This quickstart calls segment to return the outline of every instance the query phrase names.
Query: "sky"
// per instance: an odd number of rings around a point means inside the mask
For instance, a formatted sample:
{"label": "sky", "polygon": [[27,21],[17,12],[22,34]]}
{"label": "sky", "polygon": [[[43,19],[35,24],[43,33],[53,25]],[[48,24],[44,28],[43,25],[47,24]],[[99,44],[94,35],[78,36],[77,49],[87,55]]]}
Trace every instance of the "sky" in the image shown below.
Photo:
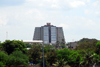
{"label": "sky", "polygon": [[50,23],[55,26],[59,27],[63,27],[64,34],[65,38],[65,41],[68,42],[77,41],[83,38],[90,38],[90,39],[94,38],[100,40],[100,6],[100,0],[0,0],[0,41],[2,42],[6,40],[6,39],[13,40],[32,40],[33,38],[34,31],[35,27],[39,27],[45,25],[49,22]]}

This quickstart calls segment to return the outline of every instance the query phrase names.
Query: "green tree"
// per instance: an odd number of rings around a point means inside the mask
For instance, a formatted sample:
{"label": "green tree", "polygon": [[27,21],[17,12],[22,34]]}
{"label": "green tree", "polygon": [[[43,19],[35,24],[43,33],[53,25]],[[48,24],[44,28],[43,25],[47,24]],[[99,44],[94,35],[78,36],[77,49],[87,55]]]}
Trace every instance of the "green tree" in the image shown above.
{"label": "green tree", "polygon": [[88,49],[83,56],[83,61],[80,63],[86,66],[86,67],[90,67],[88,66],[92,64],[93,66],[94,63],[98,63],[100,59],[99,60],[99,55],[98,55],[92,51]]}
{"label": "green tree", "polygon": [[49,64],[50,62],[50,66],[51,65],[57,61],[56,56],[57,55],[55,50],[53,50],[51,51],[46,53],[46,58],[48,62]]}
{"label": "green tree", "polygon": [[17,66],[22,65],[27,66],[29,61],[28,58],[28,56],[27,56],[20,51],[14,51],[13,53],[9,55],[9,59],[7,61],[7,65],[10,67],[12,65],[16,67],[19,67]]}
{"label": "green tree", "polygon": [[57,50],[57,60],[60,61],[65,60],[63,61],[68,62],[66,63],[73,67],[76,67],[74,66],[78,67],[79,66],[81,61],[82,61],[82,57],[81,56],[78,52],[78,51],[73,50],[75,51],[73,51],[66,48],[64,49]]}
{"label": "green tree", "polygon": [[25,44],[27,47],[28,48],[32,47],[32,45],[28,43],[25,43]]}
{"label": "green tree", "polygon": [[70,53],[68,60],[68,64],[72,67],[79,67],[81,61],[83,60],[81,56],[78,52],[79,51],[71,51],[71,55]]}
{"label": "green tree", "polygon": [[3,62],[0,61],[0,67],[5,67],[5,64],[4,66]]}
{"label": "green tree", "polygon": [[0,62],[3,62],[0,64],[4,63],[2,64],[6,65],[8,57],[8,56],[5,52],[1,51],[0,52]]}
{"label": "green tree", "polygon": [[75,49],[76,50],[82,50],[82,49],[86,51],[88,48],[91,50],[95,51],[96,49],[96,43],[99,41],[95,39],[90,39],[84,38],[77,42],[78,44]]}
{"label": "green tree", "polygon": [[33,47],[29,49],[28,54],[28,55],[30,59],[30,62],[32,59],[35,64],[36,64],[38,60],[39,60],[41,56],[41,52],[40,51],[42,47],[39,45],[33,45],[35,46],[31,46]]}
{"label": "green tree", "polygon": [[100,55],[100,41],[96,43],[96,48],[95,52]]}
{"label": "green tree", "polygon": [[54,47],[53,45],[44,45],[45,47],[44,48],[44,52],[46,53],[56,49]]}
{"label": "green tree", "polygon": [[65,60],[66,61],[68,61],[69,57],[69,56],[71,53],[72,52],[68,49],[67,48],[63,49],[57,50],[57,60],[60,60],[61,58]]}
{"label": "green tree", "polygon": [[56,48],[58,48],[60,43],[58,40],[56,43]]}
{"label": "green tree", "polygon": [[66,62],[65,60],[61,58],[61,59],[57,61],[57,67],[63,67],[67,64],[67,60]]}
{"label": "green tree", "polygon": [[18,50],[24,52],[22,53],[26,53],[27,49],[25,49],[26,47],[26,45],[21,41],[14,40],[10,41],[11,40],[6,40],[6,41],[2,43],[2,44],[4,51],[5,51],[9,54],[8,55],[12,53],[14,51]]}

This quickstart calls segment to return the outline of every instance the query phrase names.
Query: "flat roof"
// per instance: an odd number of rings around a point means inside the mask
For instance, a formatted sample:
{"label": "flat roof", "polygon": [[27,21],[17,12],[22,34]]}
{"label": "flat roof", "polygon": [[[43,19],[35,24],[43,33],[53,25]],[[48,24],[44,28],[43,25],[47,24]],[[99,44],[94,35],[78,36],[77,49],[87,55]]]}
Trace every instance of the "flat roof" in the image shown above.
{"label": "flat roof", "polygon": [[42,43],[44,41],[40,40],[23,40],[24,43]]}

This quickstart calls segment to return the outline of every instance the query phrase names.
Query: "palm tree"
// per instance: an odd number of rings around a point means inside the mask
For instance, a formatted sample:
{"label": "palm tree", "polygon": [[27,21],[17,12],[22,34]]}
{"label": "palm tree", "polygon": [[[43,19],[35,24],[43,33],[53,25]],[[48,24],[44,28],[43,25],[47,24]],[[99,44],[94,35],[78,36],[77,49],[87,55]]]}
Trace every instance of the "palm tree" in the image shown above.
{"label": "palm tree", "polygon": [[57,41],[56,44],[56,48],[59,47],[59,43],[61,42]]}
{"label": "palm tree", "polygon": [[57,61],[57,67],[63,67],[67,64],[67,60],[66,62],[65,60],[61,58],[61,59]]}
{"label": "palm tree", "polygon": [[83,64],[87,66],[85,67],[89,67],[89,65],[93,65],[94,63],[98,63],[99,61],[99,55],[98,55],[92,51],[88,50],[87,50],[83,57],[83,61],[79,64]]}

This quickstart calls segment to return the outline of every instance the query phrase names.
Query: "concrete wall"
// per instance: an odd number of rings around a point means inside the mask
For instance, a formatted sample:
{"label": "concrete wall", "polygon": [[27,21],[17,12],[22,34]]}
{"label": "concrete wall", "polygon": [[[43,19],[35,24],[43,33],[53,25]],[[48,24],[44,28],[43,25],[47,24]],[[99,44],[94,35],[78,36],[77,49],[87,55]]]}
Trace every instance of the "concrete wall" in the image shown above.
{"label": "concrete wall", "polygon": [[40,29],[41,31],[40,27],[36,27],[35,30],[33,40],[41,40],[41,35],[39,34],[41,33]]}
{"label": "concrete wall", "polygon": [[57,41],[62,42],[62,38],[63,39],[65,40],[63,31],[62,27],[57,27]]}

